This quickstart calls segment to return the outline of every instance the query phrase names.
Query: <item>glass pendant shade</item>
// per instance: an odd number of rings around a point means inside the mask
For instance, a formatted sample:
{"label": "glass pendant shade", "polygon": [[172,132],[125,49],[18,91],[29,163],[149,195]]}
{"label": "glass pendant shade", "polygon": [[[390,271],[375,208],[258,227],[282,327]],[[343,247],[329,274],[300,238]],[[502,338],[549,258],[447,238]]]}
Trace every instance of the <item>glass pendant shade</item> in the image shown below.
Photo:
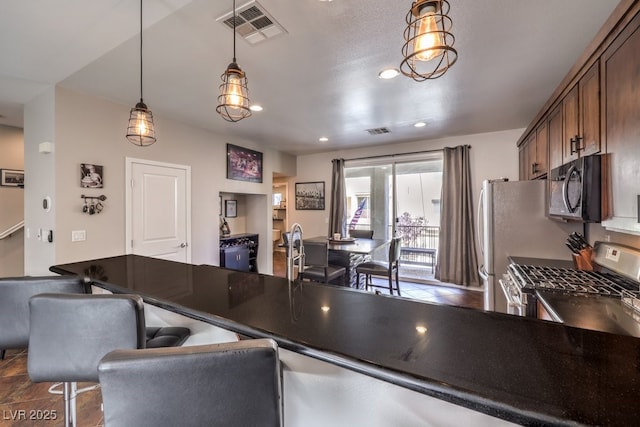
{"label": "glass pendant shade", "polygon": [[236,122],[251,115],[251,111],[249,107],[250,103],[248,96],[247,79],[245,74],[235,62],[229,65],[225,72],[221,75],[222,83],[220,86],[220,94],[218,97],[219,104],[215,110],[226,120],[232,122]]}
{"label": "glass pendant shade", "polygon": [[133,144],[141,146],[149,146],[156,142],[154,122],[153,121],[153,114],[141,100],[135,107],[131,109],[126,138]]}
{"label": "glass pendant shade", "polygon": [[405,43],[402,48],[403,60],[400,67],[401,71],[404,75],[412,78],[417,81],[439,78],[457,61],[457,52],[453,47],[455,39],[451,31],[452,21],[448,15],[449,11],[449,4],[447,0],[418,0],[414,2],[406,18],[407,27],[404,32]]}

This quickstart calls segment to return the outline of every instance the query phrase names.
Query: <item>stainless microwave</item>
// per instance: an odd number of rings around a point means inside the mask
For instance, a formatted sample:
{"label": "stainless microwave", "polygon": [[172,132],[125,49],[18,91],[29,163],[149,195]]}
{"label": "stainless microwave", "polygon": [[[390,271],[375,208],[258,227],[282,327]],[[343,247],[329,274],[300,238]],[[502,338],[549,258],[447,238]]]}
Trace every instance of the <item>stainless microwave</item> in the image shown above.
{"label": "stainless microwave", "polygon": [[579,158],[551,170],[548,177],[549,195],[548,213],[550,217],[587,222],[601,222],[601,155],[591,155]]}

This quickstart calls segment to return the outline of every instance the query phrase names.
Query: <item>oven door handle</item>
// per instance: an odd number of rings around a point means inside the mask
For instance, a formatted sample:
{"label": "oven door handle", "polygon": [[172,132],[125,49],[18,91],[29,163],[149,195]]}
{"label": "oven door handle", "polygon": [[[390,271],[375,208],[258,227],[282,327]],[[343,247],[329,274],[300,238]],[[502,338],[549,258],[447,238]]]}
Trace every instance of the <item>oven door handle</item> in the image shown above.
{"label": "oven door handle", "polygon": [[510,288],[515,285],[512,284],[509,279],[500,280],[499,281],[507,300],[507,314],[519,316],[526,316],[526,303],[516,297],[515,293],[510,292]]}
{"label": "oven door handle", "polygon": [[500,285],[506,298],[508,303],[514,306],[522,306],[522,305],[521,301],[518,301],[515,297],[511,291],[511,286],[508,282],[508,280],[499,279],[499,283]]}

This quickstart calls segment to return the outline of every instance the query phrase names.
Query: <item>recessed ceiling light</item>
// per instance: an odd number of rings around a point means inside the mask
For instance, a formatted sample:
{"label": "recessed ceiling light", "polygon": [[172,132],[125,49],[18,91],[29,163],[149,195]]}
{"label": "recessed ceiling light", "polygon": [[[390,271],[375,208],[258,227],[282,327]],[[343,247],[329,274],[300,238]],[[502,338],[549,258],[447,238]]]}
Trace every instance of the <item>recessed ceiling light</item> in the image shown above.
{"label": "recessed ceiling light", "polygon": [[395,68],[389,68],[383,70],[379,72],[378,77],[382,79],[390,79],[394,78],[399,75],[399,70]]}
{"label": "recessed ceiling light", "polygon": [[426,123],[424,122],[418,122],[414,124],[414,127],[418,128],[425,127],[426,125]]}
{"label": "recessed ceiling light", "polygon": [[319,142],[327,142],[329,140],[328,137],[320,137],[319,140]]}
{"label": "recessed ceiling light", "polygon": [[249,107],[251,111],[253,111],[258,112],[263,110],[263,107],[259,105],[255,104]]}

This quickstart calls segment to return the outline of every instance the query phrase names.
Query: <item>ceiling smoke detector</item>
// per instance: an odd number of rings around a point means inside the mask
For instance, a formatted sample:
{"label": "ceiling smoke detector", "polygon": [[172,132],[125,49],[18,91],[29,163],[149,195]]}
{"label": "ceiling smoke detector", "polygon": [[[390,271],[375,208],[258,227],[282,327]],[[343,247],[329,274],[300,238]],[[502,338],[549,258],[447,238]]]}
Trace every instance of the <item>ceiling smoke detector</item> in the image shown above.
{"label": "ceiling smoke detector", "polygon": [[374,128],[365,130],[371,135],[377,135],[391,133],[391,132],[388,128],[384,127],[379,127],[381,128]]}
{"label": "ceiling smoke detector", "polygon": [[[254,0],[236,8],[236,34],[252,45],[262,42],[279,35],[288,33],[265,9],[261,4]],[[233,31],[234,26],[233,21],[233,10],[217,18],[216,21],[220,22]]]}

